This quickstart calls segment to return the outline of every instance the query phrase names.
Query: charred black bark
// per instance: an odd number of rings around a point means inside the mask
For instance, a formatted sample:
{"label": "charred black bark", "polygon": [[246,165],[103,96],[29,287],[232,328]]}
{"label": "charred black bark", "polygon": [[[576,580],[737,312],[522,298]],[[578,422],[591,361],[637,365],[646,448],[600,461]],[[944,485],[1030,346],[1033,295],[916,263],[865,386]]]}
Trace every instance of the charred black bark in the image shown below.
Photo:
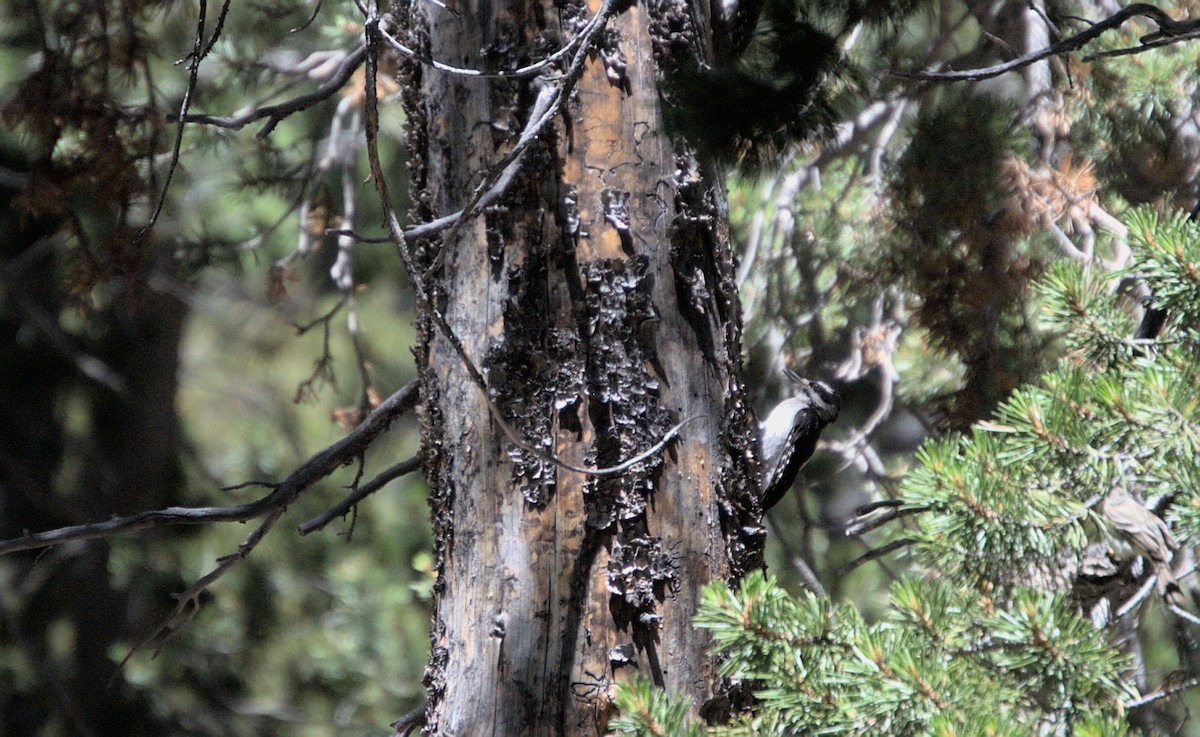
{"label": "charred black bark", "polygon": [[[740,318],[720,185],[663,135],[654,63],[628,57],[634,48],[665,54],[705,54],[700,7],[668,1],[617,16],[608,28],[556,123],[525,152],[520,171],[481,216],[415,248],[423,285],[454,334],[453,339],[426,314],[419,326],[423,432],[438,564],[437,607],[431,638],[427,734],[483,728],[522,734],[601,734],[615,668],[637,667],[665,685],[707,698],[716,679],[703,637],[691,624],[701,585],[715,577],[736,576],[761,562],[761,530],[754,515],[753,430],[740,382]],[[559,80],[454,79],[408,65],[404,73],[424,94],[407,98],[415,219],[428,220],[463,207],[486,168],[508,152],[530,117],[536,93]],[[458,5],[453,15],[425,3],[408,10],[406,43],[439,59],[477,68],[515,68],[563,44],[587,25],[596,9],[570,1],[552,8],[538,4]],[[613,467],[655,446],[684,419],[686,429],[664,449],[615,474],[590,474],[574,469]],[[485,378],[486,391],[476,385],[450,341],[457,340]]]}

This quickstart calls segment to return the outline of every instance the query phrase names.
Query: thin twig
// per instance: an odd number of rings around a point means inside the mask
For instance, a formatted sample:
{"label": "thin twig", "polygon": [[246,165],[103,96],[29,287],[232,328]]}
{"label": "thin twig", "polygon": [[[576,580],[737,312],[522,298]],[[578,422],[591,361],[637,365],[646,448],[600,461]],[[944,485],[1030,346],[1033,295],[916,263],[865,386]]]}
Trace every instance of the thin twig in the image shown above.
{"label": "thin twig", "polygon": [[[460,211],[460,215],[450,223],[448,232],[442,237],[441,246],[426,273],[433,273],[437,271],[447,244],[454,242],[462,225],[500,199],[507,190],[521,168],[524,153],[553,117],[566,93],[565,86],[557,87],[544,80],[535,80],[538,91],[527,123],[514,147],[493,166],[476,188],[466,206]],[[583,59],[587,54],[580,54]]]}
{"label": "thin twig", "polygon": [[928,510],[928,507],[907,507],[901,508],[899,500],[895,500],[896,505],[873,517],[866,519],[867,512],[859,512],[860,519],[851,523],[845,528],[844,533],[847,537],[856,537],[868,532],[879,528],[892,521],[917,514]]}
{"label": "thin twig", "polygon": [[324,384],[335,384],[335,378],[333,368],[333,356],[331,347],[332,317],[347,301],[347,295],[343,293],[334,308],[324,316],[302,328],[297,327],[297,335],[302,335],[312,327],[318,324],[322,326],[322,355],[315,363],[314,368],[310,376],[298,385],[293,399],[294,403],[299,403],[307,397],[316,395],[318,386]]}
{"label": "thin twig", "polygon": [[[891,76],[924,81],[950,82],[959,81],[974,81],[991,78],[1032,64],[1047,58],[1079,49],[1109,30],[1120,27],[1125,21],[1133,17],[1147,17],[1160,28],[1157,32],[1141,37],[1142,47],[1127,49],[1123,53],[1137,53],[1166,44],[1188,40],[1196,36],[1196,29],[1200,21],[1176,21],[1160,8],[1144,3],[1135,3],[1119,10],[1109,17],[1097,22],[1079,33],[1064,39],[1045,48],[994,66],[967,70],[941,72],[933,71],[916,72],[890,71]],[[1103,52],[1088,58],[1119,55],[1113,52]]]}
{"label": "thin twig", "polygon": [[368,236],[360,234],[352,229],[342,228],[326,228],[325,235],[348,236],[361,243],[369,243],[373,244],[392,243],[392,238],[389,236]]}
{"label": "thin twig", "polygon": [[1200,677],[1196,677],[1187,680],[1175,685],[1163,688],[1151,693],[1142,696],[1136,699],[1125,702],[1123,705],[1125,709],[1134,709],[1139,708],[1190,689],[1200,685]]}
{"label": "thin twig", "polygon": [[1117,620],[1121,619],[1137,607],[1149,594],[1156,584],[1158,579],[1156,574],[1152,574],[1146,580],[1135,594],[1122,606],[1116,612],[1113,618]]}
{"label": "thin twig", "polygon": [[379,490],[392,481],[419,468],[423,459],[418,455],[400,462],[382,472],[366,483],[356,488],[339,503],[320,515],[301,524],[298,529],[302,536],[323,528],[335,519],[348,513],[365,498]]}
{"label": "thin twig", "polygon": [[[202,59],[211,47],[204,47],[204,33],[207,15],[207,0],[200,0],[193,51],[187,56],[188,70],[188,77],[180,107],[180,112],[177,119],[177,130],[165,179],[159,193],[155,208],[146,224],[139,233],[139,237],[145,236],[156,222],[162,211],[173,176],[178,167],[181,153],[182,142],[192,97],[197,84],[199,66]],[[228,6],[228,0],[222,10],[220,26],[223,22]]]}
{"label": "thin twig", "polygon": [[220,37],[224,27],[231,5],[232,0],[223,0],[222,7],[217,20],[213,33],[205,47],[196,61],[196,65],[211,53]]}
{"label": "thin twig", "polygon": [[1152,34],[1141,39],[1143,45],[1093,53],[1083,57],[1083,61],[1088,62],[1102,58],[1113,58],[1123,56],[1139,54],[1157,48],[1200,38],[1200,31],[1194,31],[1187,33],[1182,33],[1175,35],[1168,35],[1146,41],[1157,34]]}
{"label": "thin twig", "polygon": [[384,25],[392,20],[386,14],[382,19],[380,34],[387,43],[397,51],[421,63],[443,72],[456,75],[477,78],[517,78],[534,76],[561,59],[587,38],[589,31],[603,16],[598,13],[592,17],[580,32],[560,48],[545,58],[525,66],[509,70],[486,71],[449,65],[420,54],[402,43],[390,34]]}
{"label": "thin twig", "polygon": [[863,564],[882,557],[890,553],[908,546],[915,544],[916,540],[904,538],[892,542],[878,548],[872,549],[837,569],[837,574],[840,576],[845,575]]}
{"label": "thin twig", "polygon": [[817,574],[808,563],[801,551],[796,550],[787,535],[777,534],[775,527],[765,514],[764,521],[767,525],[770,537],[778,541],[784,549],[787,558],[795,568],[805,586],[816,596],[823,598],[828,596],[823,587]]}
{"label": "thin twig", "polygon": [[131,648],[118,665],[118,673],[140,649],[153,642],[157,642],[158,646],[157,653],[166,641],[190,621],[199,610],[199,598],[203,592],[237,564],[246,558],[265,537],[284,512],[283,505],[271,510],[250,535],[240,544],[235,552],[218,559],[218,564],[214,569],[194,583],[186,591],[175,595],[178,603],[172,613],[163,620],[156,629]]}
{"label": "thin twig", "polygon": [[895,509],[902,506],[903,502],[897,499],[883,499],[862,504],[855,508],[855,514],[859,516],[864,516],[879,509]]}
{"label": "thin twig", "polygon": [[1168,603],[1167,608],[1172,612],[1183,619],[1193,624],[1200,625],[1200,618],[1177,605]]}
{"label": "thin twig", "polygon": [[306,29],[313,23],[321,11],[323,4],[322,0],[318,0],[312,13],[306,21],[299,26],[291,29],[287,33],[292,34],[297,33]]}
{"label": "thin twig", "polygon": [[346,294],[340,294],[338,299],[334,305],[325,313],[308,322],[302,324],[291,320],[291,326],[296,332],[296,336],[302,336],[317,326],[323,324],[327,325],[337,313],[345,306],[346,300]]}
{"label": "thin twig", "polygon": [[255,136],[265,138],[285,118],[295,113],[309,108],[329,98],[343,87],[366,57],[366,47],[364,43],[346,56],[332,76],[313,92],[279,104],[258,108],[236,116],[220,116],[201,114],[184,114],[179,117],[179,121],[199,123],[237,130],[253,122],[267,117],[267,122]]}

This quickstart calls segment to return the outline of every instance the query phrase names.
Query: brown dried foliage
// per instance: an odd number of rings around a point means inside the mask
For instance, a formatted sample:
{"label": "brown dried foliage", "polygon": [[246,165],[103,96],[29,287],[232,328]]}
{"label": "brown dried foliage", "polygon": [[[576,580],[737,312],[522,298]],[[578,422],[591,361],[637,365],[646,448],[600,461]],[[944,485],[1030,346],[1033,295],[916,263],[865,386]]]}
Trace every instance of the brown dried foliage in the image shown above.
{"label": "brown dried foliage", "polygon": [[[40,63],[0,105],[0,121],[22,135],[30,177],[14,204],[31,216],[58,218],[79,244],[70,283],[74,295],[86,295],[102,279],[127,273],[144,260],[144,245],[129,218],[130,206],[145,199],[152,185],[145,175],[150,157],[159,149],[164,122],[153,96],[135,90],[148,84],[146,72],[149,45],[142,29],[158,4],[136,0],[81,0],[62,3],[48,16],[42,16],[41,37],[55,39],[40,50]],[[126,100],[135,94],[144,101],[131,106]]]}

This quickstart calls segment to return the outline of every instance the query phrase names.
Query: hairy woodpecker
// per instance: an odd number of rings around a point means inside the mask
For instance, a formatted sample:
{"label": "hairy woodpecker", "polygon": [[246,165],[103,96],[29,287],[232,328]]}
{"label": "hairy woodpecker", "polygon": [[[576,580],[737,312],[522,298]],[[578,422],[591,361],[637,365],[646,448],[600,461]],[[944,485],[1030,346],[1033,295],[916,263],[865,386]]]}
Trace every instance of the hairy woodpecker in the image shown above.
{"label": "hairy woodpecker", "polygon": [[837,418],[841,407],[840,398],[834,389],[824,382],[816,381],[810,382],[788,371],[788,376],[797,386],[797,393],[778,404],[761,424],[761,505],[764,512],[777,504],[791,487],[799,471],[812,455],[822,430]]}

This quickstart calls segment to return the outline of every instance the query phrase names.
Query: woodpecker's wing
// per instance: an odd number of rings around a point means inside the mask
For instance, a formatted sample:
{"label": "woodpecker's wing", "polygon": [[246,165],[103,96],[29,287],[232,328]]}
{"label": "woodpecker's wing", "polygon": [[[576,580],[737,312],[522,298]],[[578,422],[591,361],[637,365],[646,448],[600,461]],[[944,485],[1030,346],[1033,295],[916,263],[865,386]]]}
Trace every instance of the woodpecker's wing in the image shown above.
{"label": "woodpecker's wing", "polygon": [[814,453],[820,433],[826,423],[822,422],[815,411],[807,408],[798,412],[778,462],[771,469],[764,469],[766,474],[761,485],[764,495],[761,501],[762,510],[766,511],[779,502],[793,484],[799,471]]}

